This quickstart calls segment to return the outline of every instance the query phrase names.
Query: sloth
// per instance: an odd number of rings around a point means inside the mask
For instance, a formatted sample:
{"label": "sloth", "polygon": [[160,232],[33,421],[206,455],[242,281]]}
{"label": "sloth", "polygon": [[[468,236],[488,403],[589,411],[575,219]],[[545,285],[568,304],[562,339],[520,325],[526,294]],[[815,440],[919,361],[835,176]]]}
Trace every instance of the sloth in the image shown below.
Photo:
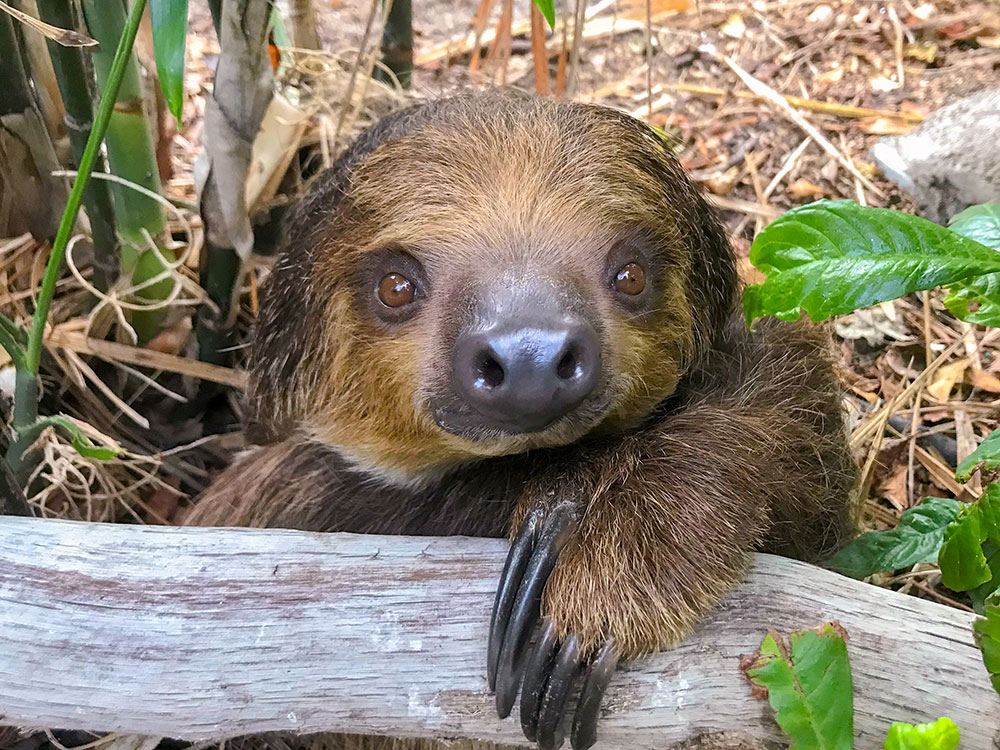
{"label": "sloth", "polygon": [[254,446],[223,473],[194,508],[190,523],[390,534],[510,537],[511,547],[494,602],[485,667],[501,718],[518,706],[524,735],[544,750],[561,746],[567,730],[575,750],[594,744],[601,698],[618,662],[675,645],[743,578],[757,549],[814,561],[830,553],[855,528],[854,479],[826,333],[808,322],[761,321],[752,332],[742,319],[734,255],[709,207],[672,155],[672,144],[658,131],[613,109],[492,90],[437,100],[397,112],[374,124],[314,185],[287,219],[283,252],[267,281],[249,361],[246,431]]}

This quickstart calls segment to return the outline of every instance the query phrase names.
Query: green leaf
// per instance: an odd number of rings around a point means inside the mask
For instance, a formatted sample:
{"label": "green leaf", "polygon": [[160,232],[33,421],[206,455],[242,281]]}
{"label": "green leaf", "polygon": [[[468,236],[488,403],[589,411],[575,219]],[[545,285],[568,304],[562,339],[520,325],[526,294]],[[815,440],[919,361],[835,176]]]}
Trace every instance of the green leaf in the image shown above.
{"label": "green leaf", "polygon": [[990,676],[994,689],[1000,694],[1000,598],[996,592],[987,601],[987,605],[985,609],[985,618],[979,619],[973,625],[975,640],[982,652],[984,664]]}
{"label": "green leaf", "polygon": [[746,667],[746,674],[753,684],[765,688],[779,726],[792,739],[791,750],[850,750],[853,746],[853,691],[850,667],[843,631],[831,624],[826,624],[815,630],[796,631],[789,635],[787,645],[778,634],[771,632],[764,640],[752,663]]}
{"label": "green leaf", "polygon": [[534,3],[538,8],[549,24],[550,28],[554,28],[555,20],[555,15],[554,0],[533,0]]}
{"label": "green leaf", "polygon": [[968,238],[994,249],[1000,249],[1000,203],[987,203],[970,207],[956,215],[949,221],[949,229]]}
{"label": "green leaf", "polygon": [[919,562],[937,563],[939,549],[943,540],[945,528],[954,520],[963,506],[957,500],[929,497],[922,501],[919,505],[904,512],[895,529],[865,533],[841,550],[827,562],[827,566],[845,575],[860,579],[877,572],[890,571],[908,567]]}
{"label": "green leaf", "polygon": [[744,292],[744,311],[748,322],[768,314],[784,319],[797,319],[802,308],[816,321],[902,296],[911,292],[948,284],[974,276],[1000,271],[1000,255],[988,247],[921,218],[891,210],[862,207],[851,201],[821,201],[786,212],[757,236],[751,248],[750,261],[768,277],[763,283],[749,286]]}
{"label": "green leaf", "polygon": [[110,460],[120,455],[122,451],[94,444],[81,430],[74,422],[62,416],[55,415],[42,418],[38,424],[56,426],[62,428],[69,436],[74,449],[82,456],[99,460]]}
{"label": "green leaf", "polygon": [[989,326],[1000,326],[1000,273],[991,273],[950,284],[948,294],[942,302],[959,319],[972,323]]}
{"label": "green leaf", "polygon": [[977,587],[967,592],[975,612],[980,615],[984,614],[987,598],[995,592],[1000,584],[1000,547],[988,539],[981,544],[983,552],[990,570],[991,579]]}
{"label": "green leaf", "polygon": [[[1000,326],[1000,274],[993,273],[952,284],[944,301],[945,306],[957,317],[968,322],[990,326]],[[994,249],[1000,249],[1000,203],[989,203],[971,207],[953,217],[948,228],[961,235]]]}
{"label": "green leaf", "polygon": [[986,538],[981,521],[981,513],[977,502],[961,510],[955,521],[950,524],[945,531],[943,544],[939,553],[938,561],[942,574],[942,584],[955,591],[967,591],[988,582],[991,578],[991,571],[982,549],[982,543]]}
{"label": "green leaf", "polygon": [[8,354],[16,369],[20,370],[25,369],[25,346],[27,342],[27,332],[11,320],[0,313],[0,345]]}
{"label": "green leaf", "polygon": [[958,728],[950,718],[944,717],[932,723],[915,725],[899,722],[894,722],[891,726],[884,746],[886,750],[955,750],[960,742],[960,733]]}
{"label": "green leaf", "polygon": [[956,470],[956,479],[960,482],[967,482],[978,465],[982,462],[985,470],[991,470],[1000,467],[1000,428],[989,434],[977,448],[963,461],[959,464]]}
{"label": "green leaf", "polygon": [[183,100],[183,84],[188,8],[188,0],[150,0],[150,14],[155,58],[159,82],[169,109],[180,125]]}

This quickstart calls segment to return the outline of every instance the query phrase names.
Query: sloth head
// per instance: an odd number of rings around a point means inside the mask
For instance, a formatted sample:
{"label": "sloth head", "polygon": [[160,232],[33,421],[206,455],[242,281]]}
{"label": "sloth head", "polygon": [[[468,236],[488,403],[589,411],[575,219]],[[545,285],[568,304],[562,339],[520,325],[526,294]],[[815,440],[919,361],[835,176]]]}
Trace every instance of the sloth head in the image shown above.
{"label": "sloth head", "polygon": [[418,484],[468,461],[572,443],[588,435],[629,429],[669,396],[706,347],[735,299],[735,274],[730,251],[713,217],[654,130],[613,110],[518,95],[489,93],[444,100],[390,116],[366,133],[332,170],[324,175],[288,221],[286,249],[267,284],[251,363],[250,420],[258,435],[273,440],[296,432],[334,447],[349,461],[391,482]]}

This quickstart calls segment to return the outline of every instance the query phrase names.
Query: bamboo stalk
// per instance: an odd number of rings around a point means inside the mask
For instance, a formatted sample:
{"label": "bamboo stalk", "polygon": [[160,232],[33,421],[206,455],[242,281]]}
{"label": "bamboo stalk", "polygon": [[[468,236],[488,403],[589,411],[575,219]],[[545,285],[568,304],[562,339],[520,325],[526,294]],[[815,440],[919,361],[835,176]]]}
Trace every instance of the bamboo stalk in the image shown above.
{"label": "bamboo stalk", "polygon": [[14,232],[22,232],[26,226],[37,239],[48,239],[57,230],[60,207],[66,195],[65,183],[51,175],[60,166],[32,88],[25,62],[19,33],[10,16],[0,11],[0,118],[0,174],[11,188],[17,217],[25,223]]}
{"label": "bamboo stalk", "polygon": [[37,298],[25,354],[25,368],[17,372],[18,380],[15,395],[15,428],[21,433],[28,431],[37,419],[37,408],[34,392],[40,362],[44,331],[68,241],[77,217],[83,194],[113,112],[122,80],[146,0],[136,0],[129,12],[123,33],[119,39],[107,77],[107,84],[95,117],[95,121],[80,163],[78,172],[69,195],[49,257]]}
{"label": "bamboo stalk", "polygon": [[[64,46],[51,40],[47,42],[65,110],[65,121],[71,144],[75,166],[79,167],[93,123],[93,110],[92,97],[94,84],[87,71],[81,50],[77,47]],[[109,184],[102,179],[88,183],[83,196],[83,202],[91,227],[94,250],[94,282],[98,289],[106,291],[113,285],[120,272],[119,248],[114,219],[114,211]],[[42,21],[67,30],[77,27],[71,4],[63,0],[36,0],[39,16]],[[98,153],[93,172],[107,172],[107,166],[103,153]]]}
{"label": "bamboo stalk", "polygon": [[[135,58],[130,57],[124,70],[124,75],[106,134],[107,151],[112,173],[156,194],[162,194],[151,125],[143,106],[144,92]],[[165,267],[149,247],[150,238],[161,249],[165,241],[166,216],[163,204],[123,185],[115,184],[111,186],[118,229],[122,242],[121,270],[137,285],[163,272]],[[93,57],[99,88],[103,96],[112,62],[112,50],[123,32],[126,20],[124,4],[118,0],[82,0],[89,33],[102,45]],[[133,323],[141,340],[147,340],[159,331],[165,312],[161,310],[133,313]],[[166,279],[142,289],[138,296],[148,300],[164,300],[174,286],[171,279]],[[167,261],[174,260],[172,251],[160,249]]]}
{"label": "bamboo stalk", "polygon": [[[413,68],[413,39],[412,6],[411,0],[385,0],[390,5],[383,31],[381,46],[382,60],[405,90],[410,88]],[[376,70],[375,78],[389,84],[391,78],[381,69]]]}

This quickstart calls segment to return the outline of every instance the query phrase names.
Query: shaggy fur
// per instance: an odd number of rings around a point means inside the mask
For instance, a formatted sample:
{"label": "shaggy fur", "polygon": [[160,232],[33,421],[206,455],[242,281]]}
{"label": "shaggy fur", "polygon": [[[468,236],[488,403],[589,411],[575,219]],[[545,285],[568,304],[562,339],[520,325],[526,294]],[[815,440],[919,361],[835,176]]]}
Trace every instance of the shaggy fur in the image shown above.
{"label": "shaggy fur", "polygon": [[[191,523],[380,533],[500,536],[515,533],[525,515],[565,500],[579,505],[581,521],[574,541],[564,550],[544,591],[543,608],[564,634],[574,630],[587,650],[614,636],[623,656],[632,657],[676,644],[745,575],[753,550],[766,549],[806,559],[822,558],[853,528],[851,493],[853,477],[824,333],[806,324],[765,322],[748,332],[740,315],[734,262],[723,232],[660,138],[649,128],[609,109],[523,96],[482,93],[425,105],[389,117],[367,133],[319,182],[290,221],[287,246],[266,288],[253,354],[249,400],[250,434],[263,445],[239,458],[196,506]],[[571,288],[589,303],[601,336],[605,371],[600,408],[531,436],[485,435],[479,440],[456,436],[436,425],[429,404],[447,397],[450,346],[480,285],[524,269],[551,279],[555,288]],[[423,262],[430,292],[413,320],[393,326],[375,320],[367,306],[380,254],[402,244]],[[607,291],[605,266],[623,243],[639,242],[647,258],[657,303],[644,310],[624,310]]]}

